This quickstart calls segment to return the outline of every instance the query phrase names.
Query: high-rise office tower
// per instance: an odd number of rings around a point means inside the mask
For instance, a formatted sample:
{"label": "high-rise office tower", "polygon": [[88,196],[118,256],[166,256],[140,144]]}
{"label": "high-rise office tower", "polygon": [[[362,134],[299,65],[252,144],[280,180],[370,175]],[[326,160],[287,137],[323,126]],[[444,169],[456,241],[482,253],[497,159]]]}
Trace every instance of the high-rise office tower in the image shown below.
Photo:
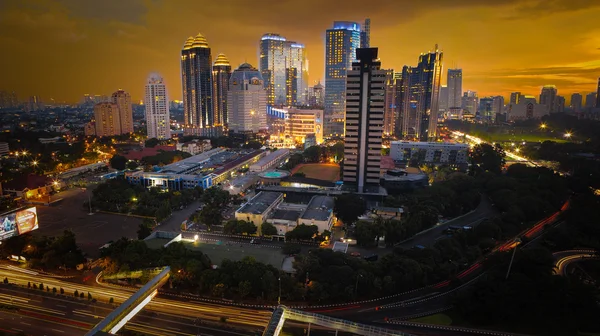
{"label": "high-rise office tower", "polygon": [[492,113],[492,118],[497,118],[499,114],[503,114],[504,112],[504,97],[502,96],[495,96],[491,98],[493,98]]}
{"label": "high-rise office tower", "polygon": [[182,82],[184,110],[184,124],[189,127],[198,128],[205,128],[214,126],[213,107],[212,80],[212,62],[211,51],[206,39],[202,34],[198,34],[195,38],[191,36],[187,39],[181,52],[181,60]]}
{"label": "high-rise office tower", "polygon": [[477,92],[469,90],[470,91],[464,92],[462,99],[461,106],[464,111],[465,112],[474,115],[477,113],[477,109],[479,101],[478,97]]}
{"label": "high-rise office tower", "polygon": [[385,80],[384,87],[385,91],[384,110],[384,129],[383,131],[386,136],[389,136],[393,134],[395,129],[396,111],[395,105],[396,97],[396,90],[394,78],[394,72],[393,68],[388,70],[383,70],[385,73]]}
{"label": "high-rise office tower", "polygon": [[415,138],[421,141],[433,141],[437,136],[437,129],[439,106],[439,97],[441,77],[443,53],[439,51],[436,44],[435,51],[419,55],[419,62],[416,67],[404,66],[402,76],[403,86],[402,91],[402,111],[403,125],[402,136],[405,138]]}
{"label": "high-rise office tower", "polygon": [[99,137],[119,135],[124,133],[121,129],[121,125],[118,106],[115,103],[108,102],[104,103],[99,103],[94,106],[95,131],[95,135]]}
{"label": "high-rise office tower", "polygon": [[43,109],[44,105],[42,102],[40,97],[38,96],[30,96],[27,103],[27,110],[28,112],[39,111]]}
{"label": "high-rise office tower", "polygon": [[440,87],[439,106],[439,111],[444,111],[448,110],[449,106],[449,90],[447,85],[441,85]]}
{"label": "high-rise office tower", "polygon": [[213,115],[214,119],[213,121],[215,126],[227,125],[227,94],[229,87],[229,78],[231,75],[231,67],[227,57],[223,54],[218,54],[212,68],[213,91],[214,103],[213,105],[214,109]]}
{"label": "high-rise office tower", "polygon": [[486,122],[490,122],[494,119],[493,108],[493,98],[491,97],[483,97],[479,99],[479,101],[478,114],[481,119],[482,120]]}
{"label": "high-rise office tower", "polygon": [[145,98],[144,103],[146,120],[147,134],[148,138],[167,139],[171,138],[170,125],[170,119],[168,99],[165,85],[162,77],[156,74],[152,74],[148,79],[145,89]]}
{"label": "high-rise office tower", "polygon": [[571,99],[570,106],[573,111],[573,112],[578,113],[582,111],[582,109],[583,103],[582,105],[583,100],[582,95],[579,93],[574,93],[571,95]]}
{"label": "high-rise office tower", "polygon": [[553,113],[556,112],[556,103],[557,91],[556,86],[552,85],[547,85],[543,87],[540,94],[539,101],[541,105],[545,105],[547,108],[549,113]]}
{"label": "high-rise office tower", "polygon": [[377,58],[378,48],[361,48],[356,51],[358,61],[353,63],[352,68],[347,74],[346,108],[344,157],[343,180],[345,184],[356,186],[356,190],[360,193],[373,189],[369,187],[378,187],[380,179],[380,168],[384,115],[385,85],[385,71],[380,69],[381,64]]}
{"label": "high-rise office tower", "polygon": [[595,106],[596,108],[600,108],[600,76],[598,79],[598,83],[596,95],[596,102]]}
{"label": "high-rise office tower", "polygon": [[305,104],[308,75],[308,64],[306,58],[306,53],[304,45],[288,40],[284,37],[278,34],[269,33],[262,36],[259,49],[260,56],[259,67],[267,89],[268,105],[288,105]]}
{"label": "high-rise office tower", "polygon": [[456,107],[460,107],[462,102],[461,98],[463,93],[462,88],[462,69],[448,69],[447,75],[448,97],[448,108]]}
{"label": "high-rise office tower", "polygon": [[344,131],[344,119],[346,92],[346,79],[347,71],[351,69],[356,56],[355,51],[360,45],[360,24],[353,22],[339,21],[334,21],[333,28],[326,30],[325,79],[325,100],[324,105],[325,127],[325,136],[342,136]]}
{"label": "high-rise office tower", "polygon": [[565,97],[557,95],[555,101],[555,112],[560,113],[564,112],[565,108]]}
{"label": "high-rise office tower", "polygon": [[324,101],[324,87],[319,81],[317,84],[310,88],[309,89],[308,105],[312,107],[318,106],[319,107],[323,107]]}
{"label": "high-rise office tower", "polygon": [[521,95],[522,97],[521,92],[512,92],[510,96],[510,99],[509,104],[514,105],[518,104],[520,101]]}
{"label": "high-rise office tower", "polygon": [[595,92],[591,92],[586,95],[585,106],[585,108],[588,109],[594,108],[597,98],[597,93]]}
{"label": "high-rise office tower", "polygon": [[366,18],[364,22],[361,30],[360,39],[360,48],[369,48],[370,46],[370,32],[371,28],[370,26],[371,22],[370,18]]}
{"label": "high-rise office tower", "polygon": [[130,94],[122,90],[118,90],[111,95],[111,102],[116,104],[118,110],[121,134],[132,133],[134,132],[133,121],[133,114],[132,107],[131,98]]}
{"label": "high-rise office tower", "polygon": [[395,108],[395,119],[396,117],[395,124],[394,134],[397,138],[402,136],[403,123],[402,112],[403,85],[402,76],[402,72],[395,72],[393,80],[394,80],[395,92],[395,102],[394,100]]}
{"label": "high-rise office tower", "polygon": [[267,107],[267,95],[262,76],[259,70],[247,63],[243,63],[233,72],[230,78],[227,105],[229,131],[236,133],[246,134],[251,133],[257,133],[259,130],[267,128],[267,119],[266,115]]}

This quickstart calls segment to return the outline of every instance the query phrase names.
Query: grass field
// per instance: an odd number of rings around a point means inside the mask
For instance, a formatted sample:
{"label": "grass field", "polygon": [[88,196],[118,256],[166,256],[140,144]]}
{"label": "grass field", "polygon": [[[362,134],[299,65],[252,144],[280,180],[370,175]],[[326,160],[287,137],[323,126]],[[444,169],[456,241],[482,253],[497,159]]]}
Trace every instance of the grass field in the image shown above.
{"label": "grass field", "polygon": [[315,164],[302,164],[295,167],[291,174],[294,174],[300,172],[305,174],[307,178],[311,178],[330,181],[335,182],[339,180],[340,168],[338,164],[321,163]]}
{"label": "grass field", "polygon": [[523,142],[521,141],[530,142],[542,142],[547,140],[551,141],[560,142],[566,142],[566,140],[560,136],[555,137],[548,134],[517,134],[495,133],[478,133],[475,135],[481,138],[490,142]]}
{"label": "grass field", "polygon": [[452,320],[448,315],[439,313],[441,314],[433,314],[435,315],[426,316],[409,320],[412,322],[417,322],[430,324],[443,325],[450,325],[452,324]]}
{"label": "grass field", "polygon": [[284,256],[280,249],[262,247],[259,245],[253,246],[246,242],[240,246],[240,243],[235,243],[229,246],[224,244],[222,245],[200,242],[201,243],[184,242],[185,246],[191,250],[199,250],[208,256],[213,264],[217,265],[221,265],[222,261],[226,259],[237,261],[242,259],[247,256],[252,256],[258,261],[266,264],[270,264],[278,269],[281,269]]}

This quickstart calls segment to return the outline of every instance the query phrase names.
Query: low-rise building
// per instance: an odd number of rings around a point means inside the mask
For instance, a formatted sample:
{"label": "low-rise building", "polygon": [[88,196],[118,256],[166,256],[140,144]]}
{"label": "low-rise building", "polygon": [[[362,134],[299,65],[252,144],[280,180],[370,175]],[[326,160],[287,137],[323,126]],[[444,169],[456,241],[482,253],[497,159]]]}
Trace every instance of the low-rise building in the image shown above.
{"label": "low-rise building", "polygon": [[178,143],[176,146],[177,150],[189,153],[189,154],[194,155],[205,152],[212,149],[211,141],[208,139],[201,140],[195,139],[188,142],[182,143]]}
{"label": "low-rise building", "polygon": [[267,170],[276,166],[288,157],[290,152],[289,149],[279,149],[275,151],[268,154],[255,163],[250,166],[249,169],[252,172],[262,172]]}
{"label": "low-rise building", "polygon": [[285,236],[286,233],[294,229],[298,225],[298,221],[303,211],[301,210],[275,209],[266,221],[267,222],[273,224],[277,230],[277,236]]}
{"label": "low-rise building", "polygon": [[511,121],[531,119],[539,119],[544,116],[549,114],[549,110],[547,105],[541,104],[536,103],[535,98],[527,98],[522,99],[516,104],[512,104],[508,105],[508,111],[507,109],[508,119]]}
{"label": "low-rise building", "polygon": [[252,223],[260,229],[261,224],[266,221],[266,220],[271,213],[283,200],[283,193],[277,192],[269,192],[261,191],[245,204],[240,207],[235,213],[235,218],[239,220],[244,220]]}
{"label": "low-rise building", "polygon": [[404,212],[403,208],[387,207],[376,207],[372,209],[372,213],[376,216],[378,216],[385,219],[394,219],[399,220]]}
{"label": "low-rise building", "polygon": [[0,142],[0,156],[7,155],[10,153],[9,144],[6,142]]}
{"label": "low-rise building", "polygon": [[180,174],[166,173],[157,172],[157,173],[138,171],[133,172],[126,172],[125,175],[126,180],[131,184],[143,186],[147,188],[156,187],[170,191],[174,191],[186,189],[192,189],[199,187],[206,189],[212,187],[213,183],[211,174],[207,175]]}
{"label": "low-rise building", "polygon": [[3,193],[10,195],[14,197],[19,197],[25,200],[32,201],[38,201],[46,203],[49,201],[49,195],[54,191],[59,189],[61,185],[58,181],[55,181],[48,177],[34,174],[30,174],[28,175],[22,175],[10,181],[3,184]]}
{"label": "low-rise building", "polygon": [[334,201],[333,197],[323,196],[313,196],[306,208],[298,220],[298,224],[313,225],[317,225],[319,233],[327,230],[331,230],[333,222],[333,213]]}
{"label": "low-rise building", "polygon": [[407,162],[411,160],[415,160],[420,164],[424,163],[445,164],[466,164],[468,159],[468,152],[469,148],[468,144],[452,143],[426,142],[396,141],[391,141],[390,155],[394,161]]}

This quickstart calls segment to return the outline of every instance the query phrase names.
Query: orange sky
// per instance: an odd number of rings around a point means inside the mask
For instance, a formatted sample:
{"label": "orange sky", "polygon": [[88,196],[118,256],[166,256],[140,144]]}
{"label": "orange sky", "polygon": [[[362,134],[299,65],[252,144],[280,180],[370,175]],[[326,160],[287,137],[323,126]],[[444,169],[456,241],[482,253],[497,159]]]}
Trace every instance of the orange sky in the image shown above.
{"label": "orange sky", "polygon": [[164,75],[171,99],[181,99],[181,90],[179,53],[186,38],[199,32],[205,35],[215,55],[223,51],[234,66],[246,61],[256,66],[258,41],[263,33],[274,32],[306,45],[309,62],[310,83],[323,78],[324,58],[324,33],[334,20],[362,21],[366,16],[372,19],[371,45],[378,48],[383,67],[401,70],[402,66],[416,64],[419,53],[429,51],[437,42],[445,54],[444,70],[454,66],[463,68],[463,90],[477,90],[480,96],[500,94],[507,96],[512,90],[538,95],[542,85],[555,84],[560,94],[569,97],[572,92],[588,93],[595,90],[600,71],[600,0],[380,0],[374,3],[355,0],[226,0],[220,1],[186,0],[28,0],[0,2],[0,42],[2,46],[0,67],[0,90],[15,90],[21,99],[36,94],[46,101],[53,97],[56,101],[76,102],[85,94],[109,94],[119,88],[129,91],[134,99],[141,99],[146,78],[152,71]]}

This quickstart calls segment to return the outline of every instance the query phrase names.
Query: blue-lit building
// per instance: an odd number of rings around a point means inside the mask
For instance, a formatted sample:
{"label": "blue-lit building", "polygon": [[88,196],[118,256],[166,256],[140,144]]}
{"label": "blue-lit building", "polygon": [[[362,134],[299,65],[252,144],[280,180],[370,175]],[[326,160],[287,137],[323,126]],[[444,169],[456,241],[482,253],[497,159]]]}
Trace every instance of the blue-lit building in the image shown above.
{"label": "blue-lit building", "polygon": [[352,62],[356,61],[356,49],[360,47],[361,27],[357,22],[335,21],[333,27],[326,31],[325,79],[325,94],[324,105],[325,127],[325,136],[343,136],[344,132],[345,107],[346,87],[346,79],[347,71],[352,69]]}

